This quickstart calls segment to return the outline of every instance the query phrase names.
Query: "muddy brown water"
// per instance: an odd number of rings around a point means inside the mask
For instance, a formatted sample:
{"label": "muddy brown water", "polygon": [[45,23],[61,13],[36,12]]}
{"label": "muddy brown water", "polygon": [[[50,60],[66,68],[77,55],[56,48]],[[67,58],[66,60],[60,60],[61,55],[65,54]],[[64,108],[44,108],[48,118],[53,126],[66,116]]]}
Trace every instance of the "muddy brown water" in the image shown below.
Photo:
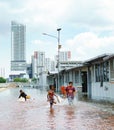
{"label": "muddy brown water", "polygon": [[103,105],[91,103],[83,101],[79,101],[75,98],[73,106],[69,106],[67,100],[68,99],[61,99],[61,103],[55,104],[53,110],[50,111],[49,107],[49,103],[47,101],[46,96],[47,92],[39,90],[40,89],[26,88],[22,88],[27,94],[31,95],[31,99],[26,101],[27,102],[22,102],[18,101],[19,91],[20,88],[10,88],[10,89],[0,92],[0,130],[114,130],[114,117],[113,110],[113,106],[109,108],[105,108],[105,106]]}

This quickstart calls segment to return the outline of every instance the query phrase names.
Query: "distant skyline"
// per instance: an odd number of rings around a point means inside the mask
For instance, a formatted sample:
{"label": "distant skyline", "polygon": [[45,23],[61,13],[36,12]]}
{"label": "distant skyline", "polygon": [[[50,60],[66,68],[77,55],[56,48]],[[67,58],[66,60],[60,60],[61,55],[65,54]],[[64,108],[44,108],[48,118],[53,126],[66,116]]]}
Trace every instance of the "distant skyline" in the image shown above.
{"label": "distant skyline", "polygon": [[35,51],[43,51],[46,53],[46,57],[54,58],[57,53],[57,39],[47,36],[42,35],[42,33],[47,33],[52,35],[57,36],[57,28],[62,28],[60,35],[60,42],[62,46],[61,51],[71,51],[72,56],[72,60],[84,61],[102,54],[107,53],[114,53],[114,14],[113,16],[114,8],[114,0],[31,0],[10,0],[12,1],[6,0],[0,0],[0,57],[0,68],[5,68],[5,75],[7,78],[10,73],[11,48],[11,21],[15,21],[26,25],[26,57],[28,64],[31,59],[31,55],[33,55]]}

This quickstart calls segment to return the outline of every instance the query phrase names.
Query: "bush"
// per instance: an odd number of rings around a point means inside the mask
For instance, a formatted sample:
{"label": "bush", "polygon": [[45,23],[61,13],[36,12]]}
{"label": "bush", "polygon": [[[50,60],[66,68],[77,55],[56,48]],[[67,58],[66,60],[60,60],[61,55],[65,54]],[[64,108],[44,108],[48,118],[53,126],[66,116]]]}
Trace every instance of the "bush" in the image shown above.
{"label": "bush", "polygon": [[14,82],[25,82],[23,83],[28,82],[28,79],[24,78],[23,78],[16,78],[15,77]]}

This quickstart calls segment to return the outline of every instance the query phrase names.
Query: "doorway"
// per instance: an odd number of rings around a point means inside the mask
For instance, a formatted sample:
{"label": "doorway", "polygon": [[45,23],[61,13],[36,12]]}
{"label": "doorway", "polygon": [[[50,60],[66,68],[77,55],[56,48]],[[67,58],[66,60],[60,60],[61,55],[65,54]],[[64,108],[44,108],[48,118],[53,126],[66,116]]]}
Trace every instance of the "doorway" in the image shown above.
{"label": "doorway", "polygon": [[82,81],[82,91],[83,93],[87,93],[87,72],[86,71],[82,71],[81,73]]}

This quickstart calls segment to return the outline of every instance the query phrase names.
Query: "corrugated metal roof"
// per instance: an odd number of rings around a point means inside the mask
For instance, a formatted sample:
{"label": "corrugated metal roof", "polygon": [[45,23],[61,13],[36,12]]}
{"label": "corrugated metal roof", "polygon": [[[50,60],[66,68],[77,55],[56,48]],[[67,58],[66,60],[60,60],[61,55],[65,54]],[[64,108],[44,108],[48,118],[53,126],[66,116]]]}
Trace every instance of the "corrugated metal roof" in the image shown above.
{"label": "corrugated metal roof", "polygon": [[108,56],[113,55],[111,54],[103,54],[98,56],[85,61],[84,63],[89,63],[99,60],[104,60],[102,59]]}
{"label": "corrugated metal roof", "polygon": [[114,54],[113,54],[111,55],[110,55],[106,57],[103,58],[103,61],[106,61],[110,59],[114,58]]}

